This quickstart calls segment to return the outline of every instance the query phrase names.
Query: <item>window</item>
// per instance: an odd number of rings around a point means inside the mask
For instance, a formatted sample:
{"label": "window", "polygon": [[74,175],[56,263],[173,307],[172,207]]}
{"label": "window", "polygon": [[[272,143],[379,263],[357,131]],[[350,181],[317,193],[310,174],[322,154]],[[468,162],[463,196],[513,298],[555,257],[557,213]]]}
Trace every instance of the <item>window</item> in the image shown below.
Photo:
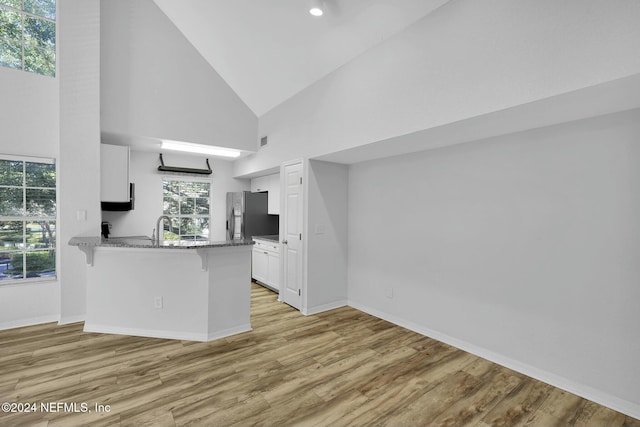
{"label": "window", "polygon": [[55,278],[56,200],[56,171],[55,162],[41,159],[25,159],[0,155],[0,283],[39,278]]}
{"label": "window", "polygon": [[56,0],[0,0],[0,65],[11,68],[28,71],[48,76],[55,76],[56,14]]}
{"label": "window", "polygon": [[163,213],[171,218],[171,230],[164,230],[164,240],[209,240],[210,203],[210,182],[206,181],[185,180],[163,179]]}

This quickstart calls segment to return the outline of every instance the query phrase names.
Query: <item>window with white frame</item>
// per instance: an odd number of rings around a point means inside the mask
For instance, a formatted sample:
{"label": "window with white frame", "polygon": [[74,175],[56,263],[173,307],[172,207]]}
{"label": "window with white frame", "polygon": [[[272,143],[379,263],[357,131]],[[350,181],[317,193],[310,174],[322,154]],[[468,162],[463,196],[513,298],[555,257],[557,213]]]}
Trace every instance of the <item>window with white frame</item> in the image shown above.
{"label": "window with white frame", "polygon": [[209,231],[211,200],[210,193],[211,182],[202,180],[163,178],[163,214],[171,218],[170,230],[165,223],[164,240],[209,240]]}
{"label": "window with white frame", "polygon": [[0,155],[0,283],[39,278],[55,278],[56,272],[56,168],[54,160],[26,158]]}
{"label": "window with white frame", "polygon": [[7,67],[36,73],[48,76],[55,76],[56,62],[56,0],[0,0],[0,65]]}

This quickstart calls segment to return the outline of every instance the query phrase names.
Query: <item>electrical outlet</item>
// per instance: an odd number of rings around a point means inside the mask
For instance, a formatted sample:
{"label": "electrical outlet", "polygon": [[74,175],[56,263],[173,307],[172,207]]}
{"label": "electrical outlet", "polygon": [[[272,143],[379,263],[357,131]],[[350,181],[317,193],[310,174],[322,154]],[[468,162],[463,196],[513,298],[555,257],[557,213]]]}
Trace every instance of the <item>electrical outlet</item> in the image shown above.
{"label": "electrical outlet", "polygon": [[390,299],[393,298],[393,288],[386,288],[385,291],[385,296]]}
{"label": "electrical outlet", "polygon": [[158,309],[162,309],[163,307],[163,297],[161,296],[156,296],[154,299],[154,308]]}

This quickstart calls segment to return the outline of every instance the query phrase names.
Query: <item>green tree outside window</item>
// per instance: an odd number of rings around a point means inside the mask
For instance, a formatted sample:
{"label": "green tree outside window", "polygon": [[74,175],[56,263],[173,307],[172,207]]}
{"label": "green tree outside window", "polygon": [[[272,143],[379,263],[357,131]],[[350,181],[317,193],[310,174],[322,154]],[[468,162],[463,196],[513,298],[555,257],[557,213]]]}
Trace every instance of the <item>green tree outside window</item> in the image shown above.
{"label": "green tree outside window", "polygon": [[55,76],[56,60],[55,50],[56,42],[56,0],[0,0],[0,65],[11,68],[28,71],[48,76]]}
{"label": "green tree outside window", "polygon": [[164,229],[164,240],[208,240],[209,236],[210,199],[210,182],[163,179],[163,214],[170,216],[171,220],[170,229]]}
{"label": "green tree outside window", "polygon": [[56,220],[56,168],[53,162],[38,162],[0,158],[0,282],[21,280],[39,277],[55,277]]}

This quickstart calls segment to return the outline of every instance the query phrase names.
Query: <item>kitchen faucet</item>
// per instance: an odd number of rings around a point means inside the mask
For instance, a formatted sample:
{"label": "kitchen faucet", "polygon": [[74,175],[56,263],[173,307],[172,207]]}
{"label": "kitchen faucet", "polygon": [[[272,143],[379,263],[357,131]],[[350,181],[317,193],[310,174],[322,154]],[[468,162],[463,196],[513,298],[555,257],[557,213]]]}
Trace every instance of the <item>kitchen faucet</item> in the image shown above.
{"label": "kitchen faucet", "polygon": [[171,228],[171,218],[165,215],[163,215],[158,218],[156,226],[157,234],[155,241],[156,246],[160,246],[164,239],[160,236],[163,236],[163,227],[161,230],[161,225],[165,219],[170,222],[169,223],[169,224]]}

